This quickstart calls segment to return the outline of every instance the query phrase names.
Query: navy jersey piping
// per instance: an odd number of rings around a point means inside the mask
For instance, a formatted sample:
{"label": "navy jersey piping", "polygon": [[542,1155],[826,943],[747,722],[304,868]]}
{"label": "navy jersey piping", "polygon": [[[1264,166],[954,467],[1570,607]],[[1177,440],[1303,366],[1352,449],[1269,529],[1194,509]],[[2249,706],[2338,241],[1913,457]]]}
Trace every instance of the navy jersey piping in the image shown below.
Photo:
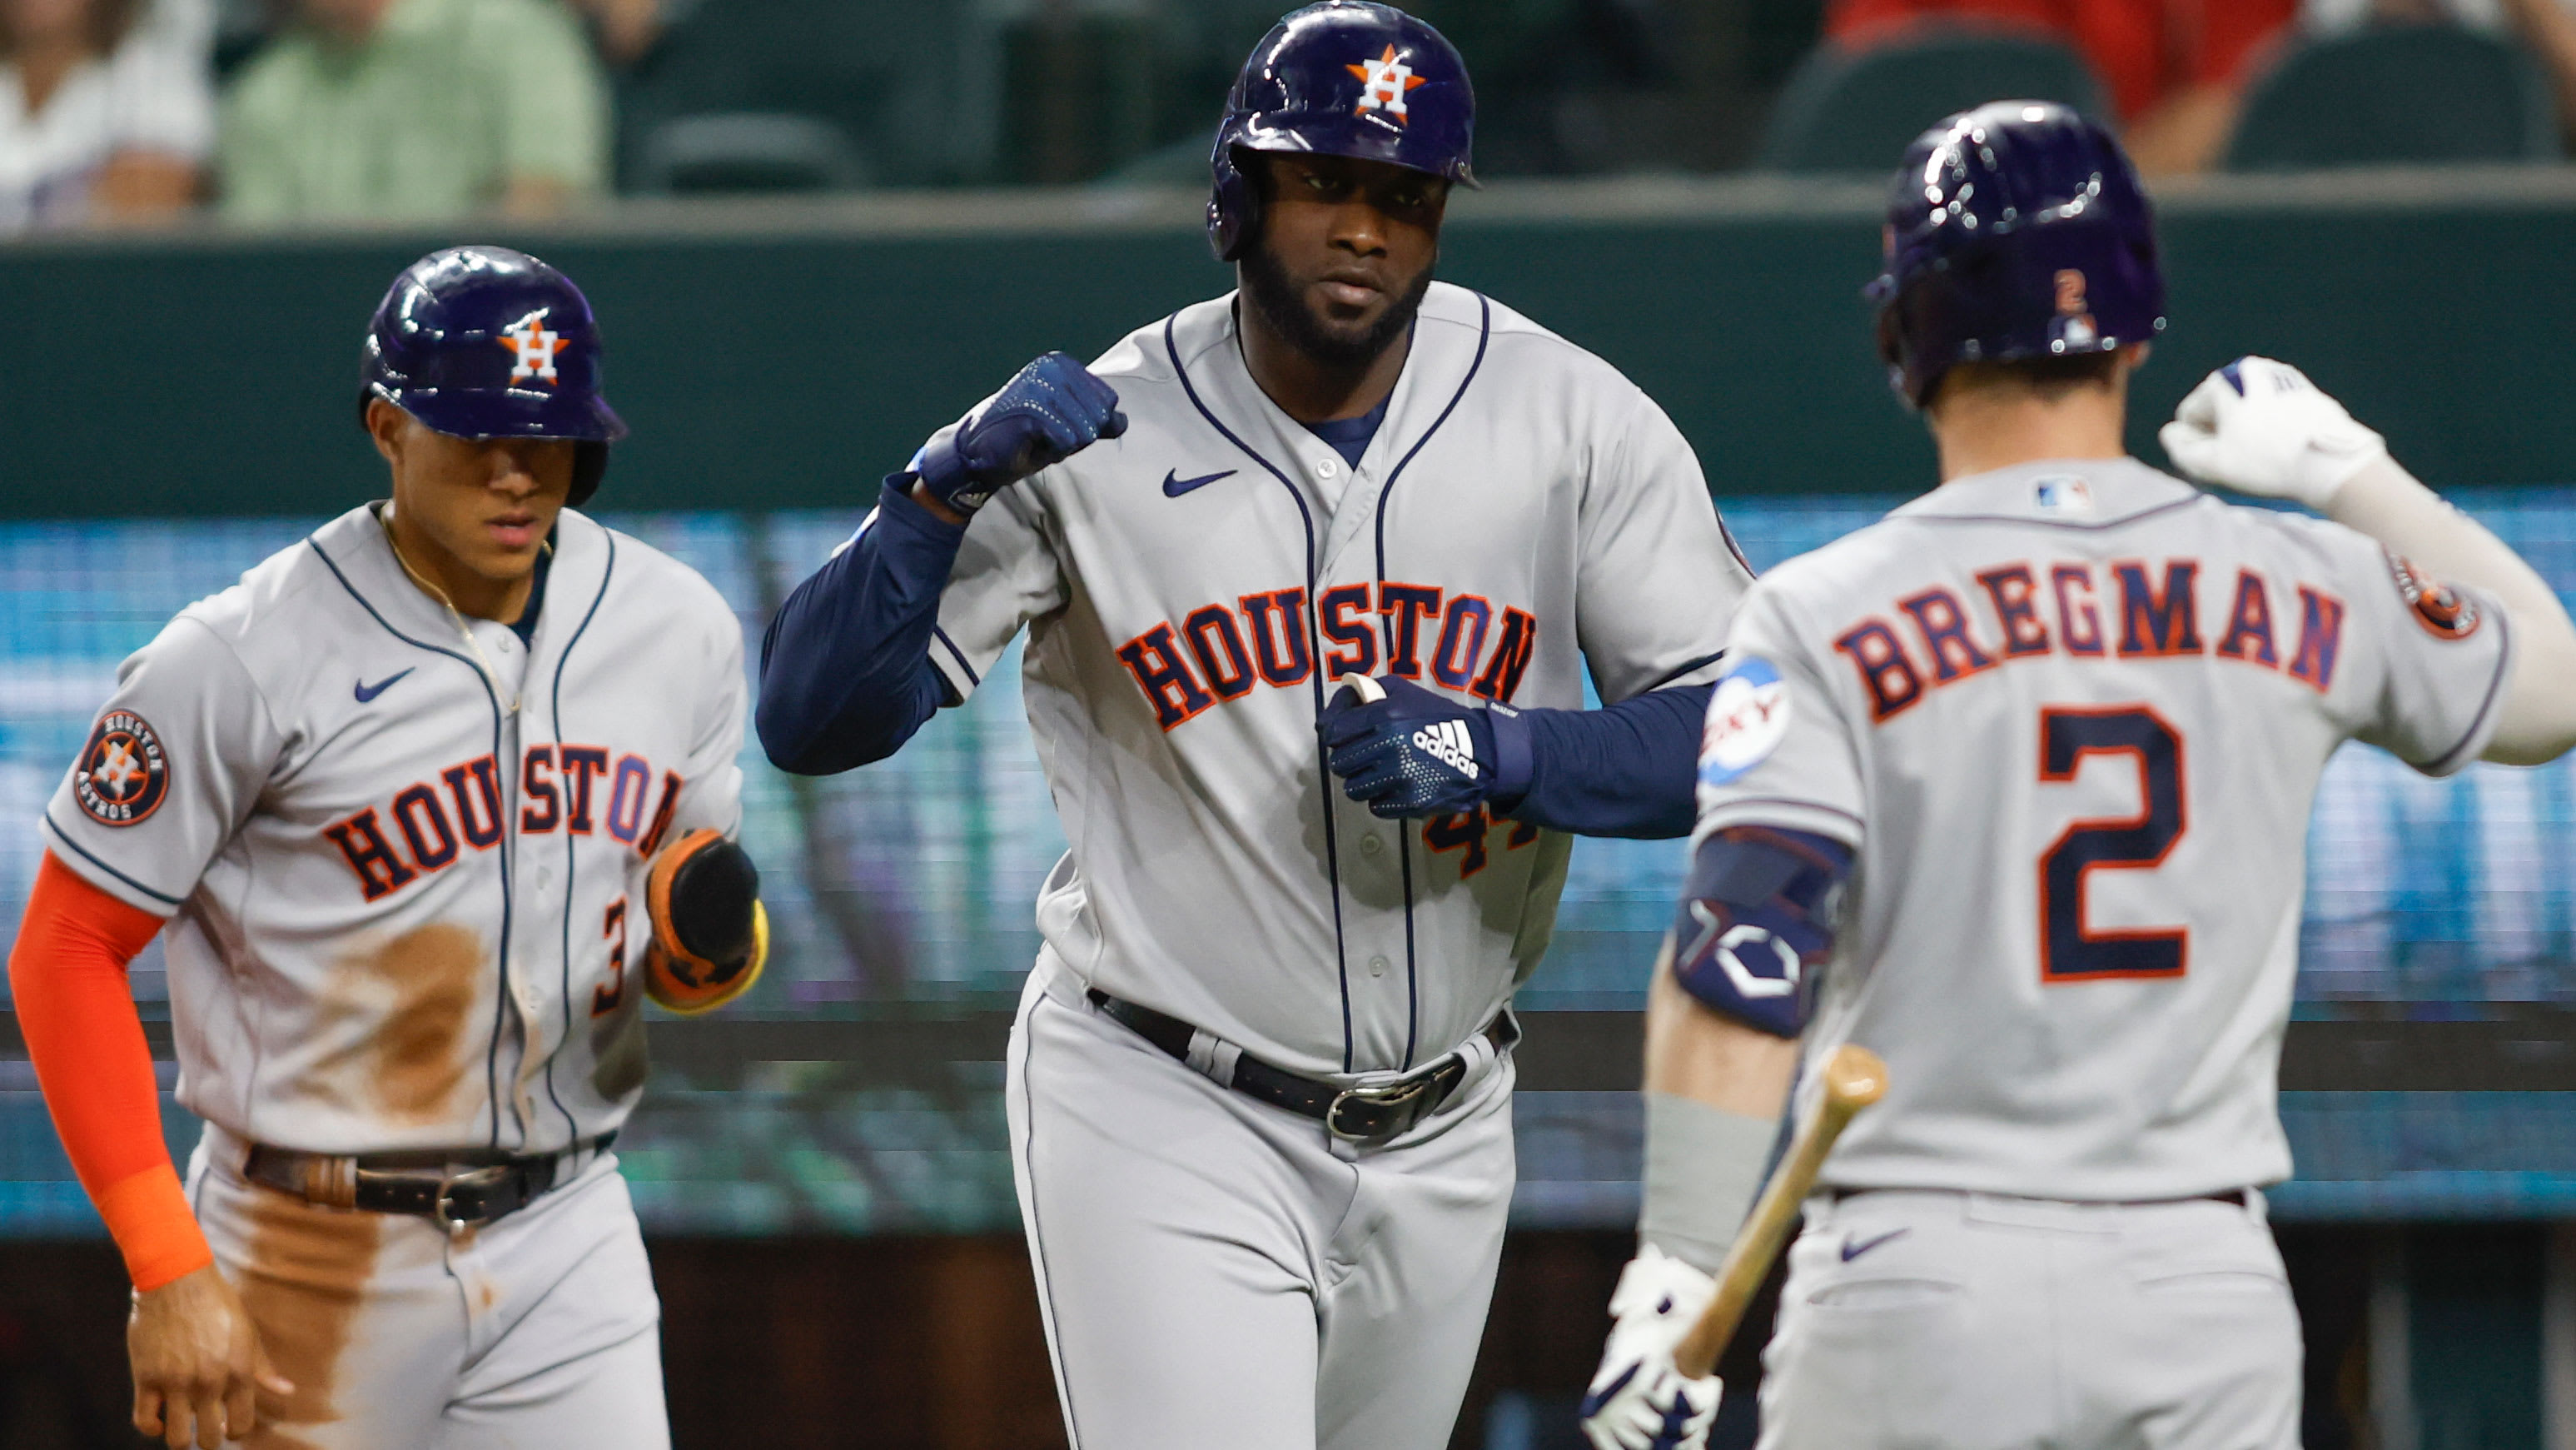
{"label": "navy jersey piping", "polygon": [[56,841],[68,847],[82,858],[129,887],[175,909],[184,905],[184,898],[169,896],[143,884],[83,847],[56,823],[52,820],[49,808],[40,819]]}
{"label": "navy jersey piping", "polygon": [[[567,851],[562,927],[561,990],[564,1037],[557,1051],[546,1055],[545,1078],[548,1097],[567,1124],[568,1144],[577,1147],[582,1137],[579,1123],[561,1101],[552,1077],[561,1048],[573,1041],[571,963],[577,858],[575,834],[567,828],[562,834]],[[603,527],[602,532],[608,552],[597,594],[558,655],[551,694],[550,712],[558,761],[563,745],[564,728],[561,704],[563,678],[571,654],[586,633],[610,587],[615,565],[615,533]],[[618,964],[621,983],[626,964],[621,960]],[[632,1009],[641,1013],[641,1002]]]}
{"label": "navy jersey piping", "polygon": [[1663,675],[1636,693],[1640,695],[1671,685],[1683,676],[1724,658],[1727,650],[1721,649],[1686,662]]}
{"label": "navy jersey piping", "polygon": [[2508,618],[2501,609],[2493,612],[2502,638],[2498,664],[2485,696],[2468,729],[2455,744],[2424,769],[2434,774],[2449,771],[2470,743],[2475,740],[2499,701],[2512,660],[2512,645]]}
{"label": "navy jersey piping", "polygon": [[[503,928],[497,948],[498,977],[492,1028],[486,1052],[488,1147],[500,1151],[498,1115],[497,1063],[504,1009],[510,997],[510,937],[508,928],[513,902],[513,874],[505,857],[501,878]],[[469,668],[485,691],[492,714],[493,755],[498,762],[502,748],[503,716],[495,687],[480,666],[460,653],[413,638],[394,626],[354,584],[312,535],[305,540],[347,593],[388,633],[414,647],[453,659]],[[526,1125],[520,1124],[523,1140]]]}
{"label": "navy jersey piping", "polygon": [[[1478,374],[1490,340],[1490,300],[1479,292],[1480,326],[1477,347],[1466,372],[1449,402],[1392,469],[1376,501],[1374,528],[1378,594],[1382,600],[1386,578],[1386,507],[1403,472],[1454,412]],[[1400,824],[1398,832],[1405,915],[1407,1023],[1403,1068],[1410,1070],[1415,1055],[1418,1030],[1418,965],[1415,947],[1414,894],[1410,861],[1413,826]],[[1387,659],[1393,660],[1395,647],[1393,618],[1382,617],[1381,626]]]}
{"label": "navy jersey piping", "polygon": [[963,652],[945,632],[943,628],[934,624],[934,639],[945,647],[961,672],[965,675],[971,687],[980,687],[980,677]]}
{"label": "navy jersey piping", "polygon": [[[1313,709],[1319,725],[1323,711],[1325,662],[1317,620],[1318,567],[1311,511],[1298,487],[1275,465],[1227,427],[1199,397],[1179,357],[1174,335],[1177,313],[1165,320],[1164,338],[1167,354],[1187,398],[1210,426],[1278,481],[1298,507],[1305,536],[1306,572],[1305,611],[1309,651],[1317,665],[1309,678]],[[1341,894],[1338,878],[1338,848],[1332,797],[1332,776],[1319,751],[1317,763],[1327,855],[1327,870],[1333,901],[1337,982],[1343,1021],[1343,1072],[1351,1071],[1354,1044]]]}
{"label": "navy jersey piping", "polygon": [[2204,501],[2206,496],[2195,494],[2113,519],[2088,522],[2009,515],[1953,514],[1928,512],[1888,516],[1889,520],[1930,524],[1996,523],[2023,526],[2036,526],[2089,532],[2120,528]]}

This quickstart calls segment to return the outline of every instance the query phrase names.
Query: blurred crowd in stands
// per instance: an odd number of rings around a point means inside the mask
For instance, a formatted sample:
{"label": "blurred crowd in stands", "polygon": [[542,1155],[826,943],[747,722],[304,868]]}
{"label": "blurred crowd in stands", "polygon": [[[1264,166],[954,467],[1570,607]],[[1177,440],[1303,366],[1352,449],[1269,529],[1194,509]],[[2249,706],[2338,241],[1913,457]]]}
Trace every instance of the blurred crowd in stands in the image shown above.
{"label": "blurred crowd in stands", "polygon": [[[1205,177],[1205,135],[1235,64],[1279,9],[1279,0],[0,0],[0,235],[163,221],[204,211],[240,223],[421,222],[468,215],[552,217],[621,193],[715,193],[1025,182],[1192,186]],[[1458,41],[1479,81],[1479,169],[1486,175],[1718,170],[1861,171],[1882,168],[1911,132],[1951,109],[2006,93],[2065,100],[2116,120],[2151,174],[2394,161],[2558,160],[2576,117],[2576,0],[1424,0],[1414,7]]]}

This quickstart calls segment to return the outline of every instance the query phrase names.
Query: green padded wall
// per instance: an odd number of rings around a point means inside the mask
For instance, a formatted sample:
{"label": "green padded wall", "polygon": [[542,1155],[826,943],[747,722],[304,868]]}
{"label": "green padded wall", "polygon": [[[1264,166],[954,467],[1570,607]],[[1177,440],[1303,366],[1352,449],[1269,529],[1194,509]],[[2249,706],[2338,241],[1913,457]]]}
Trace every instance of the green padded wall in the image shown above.
{"label": "green padded wall", "polygon": [[[788,507],[856,503],[925,436],[1048,347],[1092,355],[1132,327],[1230,285],[1194,230],[1176,226],[968,235],[902,235],[803,219],[772,236],[691,223],[511,237],[563,265],[587,287],[607,326],[611,394],[635,427],[606,484],[621,508]],[[352,419],[356,350],[366,316],[394,271],[429,246],[489,235],[38,243],[0,253],[0,517],[315,513],[371,496],[382,476]],[[2402,457],[2435,481],[2517,483],[2576,477],[2576,418],[2564,348],[2576,331],[2576,290],[2564,282],[2576,197],[2531,194],[2446,205],[2177,204],[2165,225],[2174,324],[2139,384],[2132,442],[2153,460],[2152,427],[2204,370],[2246,350],[2294,359],[2391,437]],[[1613,220],[1578,187],[1561,209],[1491,205],[1452,222],[1443,269],[1609,357],[1658,398],[1697,446],[1718,495],[1906,490],[1929,482],[1929,444],[1884,387],[1859,291],[1876,266],[1876,224],[1864,193],[1826,191],[1815,205],[1639,208]]]}

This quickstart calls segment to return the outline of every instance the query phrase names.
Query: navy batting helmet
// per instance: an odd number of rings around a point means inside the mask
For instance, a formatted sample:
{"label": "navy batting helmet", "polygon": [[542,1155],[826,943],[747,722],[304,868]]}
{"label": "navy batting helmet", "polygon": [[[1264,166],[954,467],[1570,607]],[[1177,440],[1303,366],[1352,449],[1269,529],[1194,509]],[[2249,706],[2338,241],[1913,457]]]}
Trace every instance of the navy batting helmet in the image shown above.
{"label": "navy batting helmet", "polygon": [[360,420],[370,399],[382,397],[439,432],[466,438],[561,438],[579,443],[570,503],[578,507],[594,493],[607,464],[608,446],[628,431],[601,393],[601,346],[587,299],[563,273],[530,255],[497,246],[466,246],[434,252],[397,276],[371,320],[361,360]]}
{"label": "navy batting helmet", "polygon": [[1470,185],[1474,99],[1466,68],[1455,48],[1430,25],[1391,6],[1359,0],[1325,0],[1287,14],[1256,46],[1234,82],[1212,151],[1213,191],[1206,218],[1210,243],[1219,260],[1233,261],[1257,229],[1259,187],[1237,167],[1236,150],[1320,154],[1385,162]]}
{"label": "navy batting helmet", "polygon": [[2152,213],[2127,156],[2111,133],[2066,107],[2046,102],[2004,100],[1951,116],[1913,142],[1896,177],[1887,215],[1884,272],[1866,292],[1878,304],[1878,343],[1895,388],[1918,408],[1927,403],[1945,372],[1956,363],[2098,354],[2153,338],[2166,324]]}

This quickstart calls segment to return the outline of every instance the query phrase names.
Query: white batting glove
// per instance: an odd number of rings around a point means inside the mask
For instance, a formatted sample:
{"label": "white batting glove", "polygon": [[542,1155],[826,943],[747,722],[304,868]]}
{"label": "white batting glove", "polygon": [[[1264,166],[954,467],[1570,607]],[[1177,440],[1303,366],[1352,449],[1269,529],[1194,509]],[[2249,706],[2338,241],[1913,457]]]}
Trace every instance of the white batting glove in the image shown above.
{"label": "white batting glove", "polygon": [[1601,1364],[1580,1407],[1584,1432],[1596,1450],[1703,1450],[1722,1396],[1719,1377],[1683,1378],[1673,1364],[1674,1351],[1715,1293],[1715,1279],[1647,1243],[1625,1269],[1609,1306],[1614,1319]]}
{"label": "white batting glove", "polygon": [[2382,436],[2353,419],[2345,408],[2290,365],[2258,356],[2246,356],[2210,374],[2179,406],[2174,420],[2160,429],[2159,440],[2176,465],[2195,478],[2257,496],[2287,499],[2323,513],[2347,480],[2388,454]]}

